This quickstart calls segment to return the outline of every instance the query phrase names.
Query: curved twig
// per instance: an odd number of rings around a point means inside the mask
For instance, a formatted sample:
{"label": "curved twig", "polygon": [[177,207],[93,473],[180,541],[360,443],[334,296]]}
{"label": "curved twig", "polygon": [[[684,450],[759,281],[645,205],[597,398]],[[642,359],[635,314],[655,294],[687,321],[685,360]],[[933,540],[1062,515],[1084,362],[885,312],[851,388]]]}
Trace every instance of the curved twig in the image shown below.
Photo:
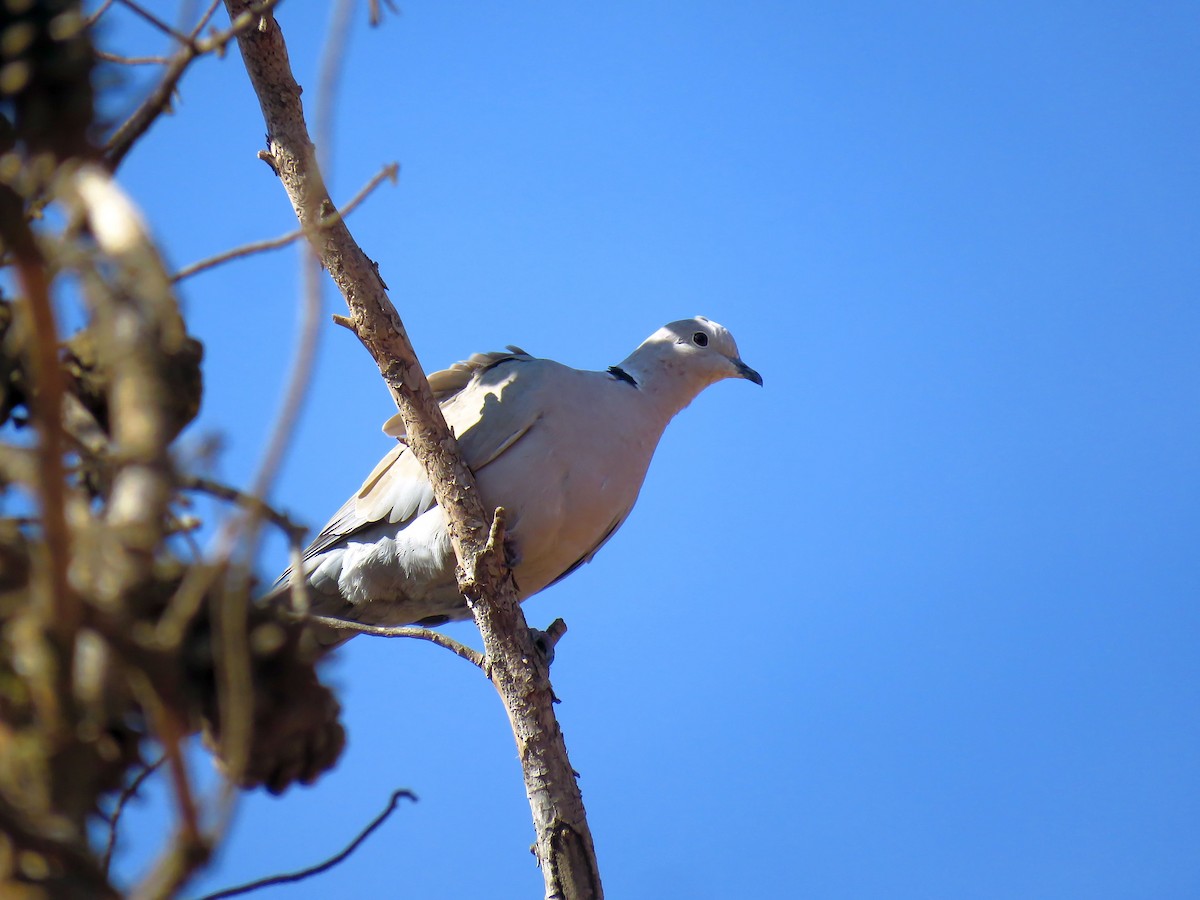
{"label": "curved twig", "polygon": [[165,754],[159,757],[156,761],[146,766],[126,787],[119,796],[109,822],[109,830],[101,863],[103,872],[108,874],[117,842],[119,823],[125,807],[129,801],[138,791],[144,783],[162,764],[166,758]]}
{"label": "curved twig", "polygon": [[409,790],[396,790],[392,794],[388,804],[356,838],[339,853],[319,864],[296,872],[273,876],[223,890],[203,896],[198,900],[222,900],[267,887],[296,882],[321,874],[338,865],[350,856],[374,831],[378,829],[395,810],[402,798],[415,802],[419,799]]}

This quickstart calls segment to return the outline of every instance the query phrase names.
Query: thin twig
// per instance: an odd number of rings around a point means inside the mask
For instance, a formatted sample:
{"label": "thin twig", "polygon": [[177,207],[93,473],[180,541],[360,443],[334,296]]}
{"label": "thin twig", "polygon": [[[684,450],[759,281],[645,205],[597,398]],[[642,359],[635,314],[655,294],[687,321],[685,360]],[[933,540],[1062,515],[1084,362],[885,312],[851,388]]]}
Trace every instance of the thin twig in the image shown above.
{"label": "thin twig", "polygon": [[181,534],[191,553],[193,563],[199,563],[203,556],[203,551],[193,532],[201,523],[195,518],[170,514],[168,520],[168,524],[174,534]]}
{"label": "thin twig", "polygon": [[416,802],[418,798],[409,790],[396,790],[392,794],[387,806],[356,838],[339,853],[318,865],[291,873],[273,876],[203,896],[198,900],[222,900],[266,887],[297,882],[321,874],[338,865],[346,859],[381,826],[397,807],[401,798]]}
{"label": "thin twig", "polygon": [[120,0],[123,6],[135,13],[152,26],[185,46],[190,46],[194,40],[194,36],[185,35],[160,19],[133,0]]}
{"label": "thin twig", "polygon": [[[188,35],[179,37],[183,46],[170,60],[160,81],[145,100],[117,129],[106,142],[105,151],[110,167],[115,170],[135,143],[167,108],[178,84],[190,64],[200,55],[223,52],[226,45],[246,29],[253,27],[260,17],[277,4],[280,0],[264,0],[258,4],[253,4],[224,31],[203,39],[197,38],[211,17],[215,7],[206,12]],[[131,0],[122,0],[127,6]],[[175,34],[172,28],[169,33]]]}
{"label": "thin twig", "polygon": [[210,0],[210,4],[201,16],[193,30],[192,34],[198,34],[207,25],[214,15],[217,9],[221,4],[221,0]]}
{"label": "thin twig", "polygon": [[90,28],[102,17],[115,2],[115,0],[104,0],[94,13],[86,19],[86,26]]}
{"label": "thin twig", "polygon": [[105,149],[110,166],[115,170],[135,143],[166,109],[178,83],[189,65],[198,56],[195,47],[189,44],[173,57],[159,82],[149,96],[117,129],[108,140]]}
{"label": "thin twig", "polygon": [[[309,241],[302,257],[303,315],[285,394],[269,440],[247,494],[261,503],[275,481],[309,389],[321,321],[320,264],[311,247],[322,219],[334,213],[327,198],[324,205],[314,207],[302,218]],[[218,832],[230,818],[237,793],[237,781],[245,770],[251,735],[253,709],[244,702],[250,677],[243,651],[246,642],[244,613],[237,622],[234,602],[241,586],[231,580],[242,577],[237,566],[226,568],[226,585],[217,595],[222,646],[218,656],[218,679],[225,702],[220,705],[222,752],[228,774],[220,791]],[[252,559],[258,543],[261,505],[244,519],[227,521],[214,538],[214,557],[220,564],[228,560],[235,552]],[[234,33],[267,18],[251,14],[251,5],[231,14]],[[185,608],[187,599],[199,596],[186,580],[168,609]],[[344,30],[329,37],[333,54],[341,53]],[[219,565],[209,570],[218,573],[223,567]],[[207,593],[211,575],[202,592]]]}
{"label": "thin twig", "polygon": [[163,65],[167,64],[171,61],[171,57],[159,56],[129,57],[97,49],[95,53],[98,58],[105,61],[123,65]]}
{"label": "thin twig", "polygon": [[483,655],[471,648],[439,632],[415,626],[376,626],[332,617],[309,615],[301,618],[305,622],[342,631],[347,631],[388,638],[414,638],[428,641],[451,651],[460,657],[483,669],[485,661]]}
{"label": "thin twig", "polygon": [[[258,253],[282,248],[304,237],[305,233],[304,229],[298,229],[280,237],[246,244],[181,268],[172,277],[172,282],[177,282],[224,263]],[[358,207],[384,180],[389,180],[395,185],[400,167],[394,162],[383,167],[342,209],[322,218],[315,227],[319,230],[341,221]]]}
{"label": "thin twig", "polygon": [[146,766],[142,770],[119,795],[109,822],[109,831],[102,860],[102,867],[104,874],[108,873],[117,842],[119,822],[125,808],[130,799],[135,795],[144,783],[161,765],[166,757],[161,755],[156,761]]}
{"label": "thin twig", "polygon": [[284,513],[277,510],[258,497],[204,477],[191,475],[180,475],[179,486],[184,489],[205,493],[223,500],[240,505],[252,512],[263,517],[281,529],[290,539],[298,534],[302,537],[307,533],[306,527],[294,521]]}

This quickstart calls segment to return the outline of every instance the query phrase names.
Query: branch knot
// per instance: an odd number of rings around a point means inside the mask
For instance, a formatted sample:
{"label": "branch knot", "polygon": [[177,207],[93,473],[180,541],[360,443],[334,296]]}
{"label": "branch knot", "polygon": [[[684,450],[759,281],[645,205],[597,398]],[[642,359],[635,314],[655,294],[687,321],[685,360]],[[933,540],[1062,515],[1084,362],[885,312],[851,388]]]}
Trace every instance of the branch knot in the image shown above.
{"label": "branch knot", "polygon": [[493,588],[497,586],[511,574],[508,567],[505,547],[506,521],[507,513],[503,507],[497,507],[494,513],[487,540],[482,550],[470,560],[464,578],[459,581],[464,595],[471,604],[478,602],[483,596],[494,594]]}

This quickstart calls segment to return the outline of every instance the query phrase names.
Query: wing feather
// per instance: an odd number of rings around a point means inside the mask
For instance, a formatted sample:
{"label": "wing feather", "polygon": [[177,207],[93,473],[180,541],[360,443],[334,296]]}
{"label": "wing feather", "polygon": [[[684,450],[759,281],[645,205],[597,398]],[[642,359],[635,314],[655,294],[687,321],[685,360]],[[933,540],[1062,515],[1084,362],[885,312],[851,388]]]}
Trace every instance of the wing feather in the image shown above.
{"label": "wing feather", "polygon": [[[540,362],[512,345],[506,351],[476,354],[428,378],[451,428],[458,438],[466,463],[476,472],[510,449],[535,426],[539,416],[533,405],[519,401],[520,390],[506,396],[506,388],[522,374],[525,364]],[[348,499],[323,528],[303,554],[306,561],[383,522],[403,526],[436,505],[432,489],[420,464],[403,441],[404,429],[398,415],[393,417],[384,426],[385,432],[397,438],[397,443],[378,463],[355,495]],[[512,362],[521,364],[498,372],[497,367]]]}
{"label": "wing feather", "polygon": [[[455,363],[446,369],[437,371],[427,377],[434,396],[438,403],[443,405],[452,399],[469,385],[472,380],[498,365],[509,360],[534,360],[532,356],[514,345],[508,345],[505,351],[497,351],[473,354],[469,359]],[[402,440],[406,432],[402,420],[398,413],[388,419],[383,426],[384,433]]]}

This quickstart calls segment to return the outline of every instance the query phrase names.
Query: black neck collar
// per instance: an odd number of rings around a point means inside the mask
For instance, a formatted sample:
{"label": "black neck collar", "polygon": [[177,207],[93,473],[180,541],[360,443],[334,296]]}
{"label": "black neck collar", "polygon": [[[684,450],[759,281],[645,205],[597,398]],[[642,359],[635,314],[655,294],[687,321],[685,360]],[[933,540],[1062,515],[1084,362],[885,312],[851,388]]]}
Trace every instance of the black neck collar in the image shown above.
{"label": "black neck collar", "polygon": [[606,371],[616,379],[626,382],[636,388],[639,387],[638,382],[625,370],[618,366],[612,366]]}

